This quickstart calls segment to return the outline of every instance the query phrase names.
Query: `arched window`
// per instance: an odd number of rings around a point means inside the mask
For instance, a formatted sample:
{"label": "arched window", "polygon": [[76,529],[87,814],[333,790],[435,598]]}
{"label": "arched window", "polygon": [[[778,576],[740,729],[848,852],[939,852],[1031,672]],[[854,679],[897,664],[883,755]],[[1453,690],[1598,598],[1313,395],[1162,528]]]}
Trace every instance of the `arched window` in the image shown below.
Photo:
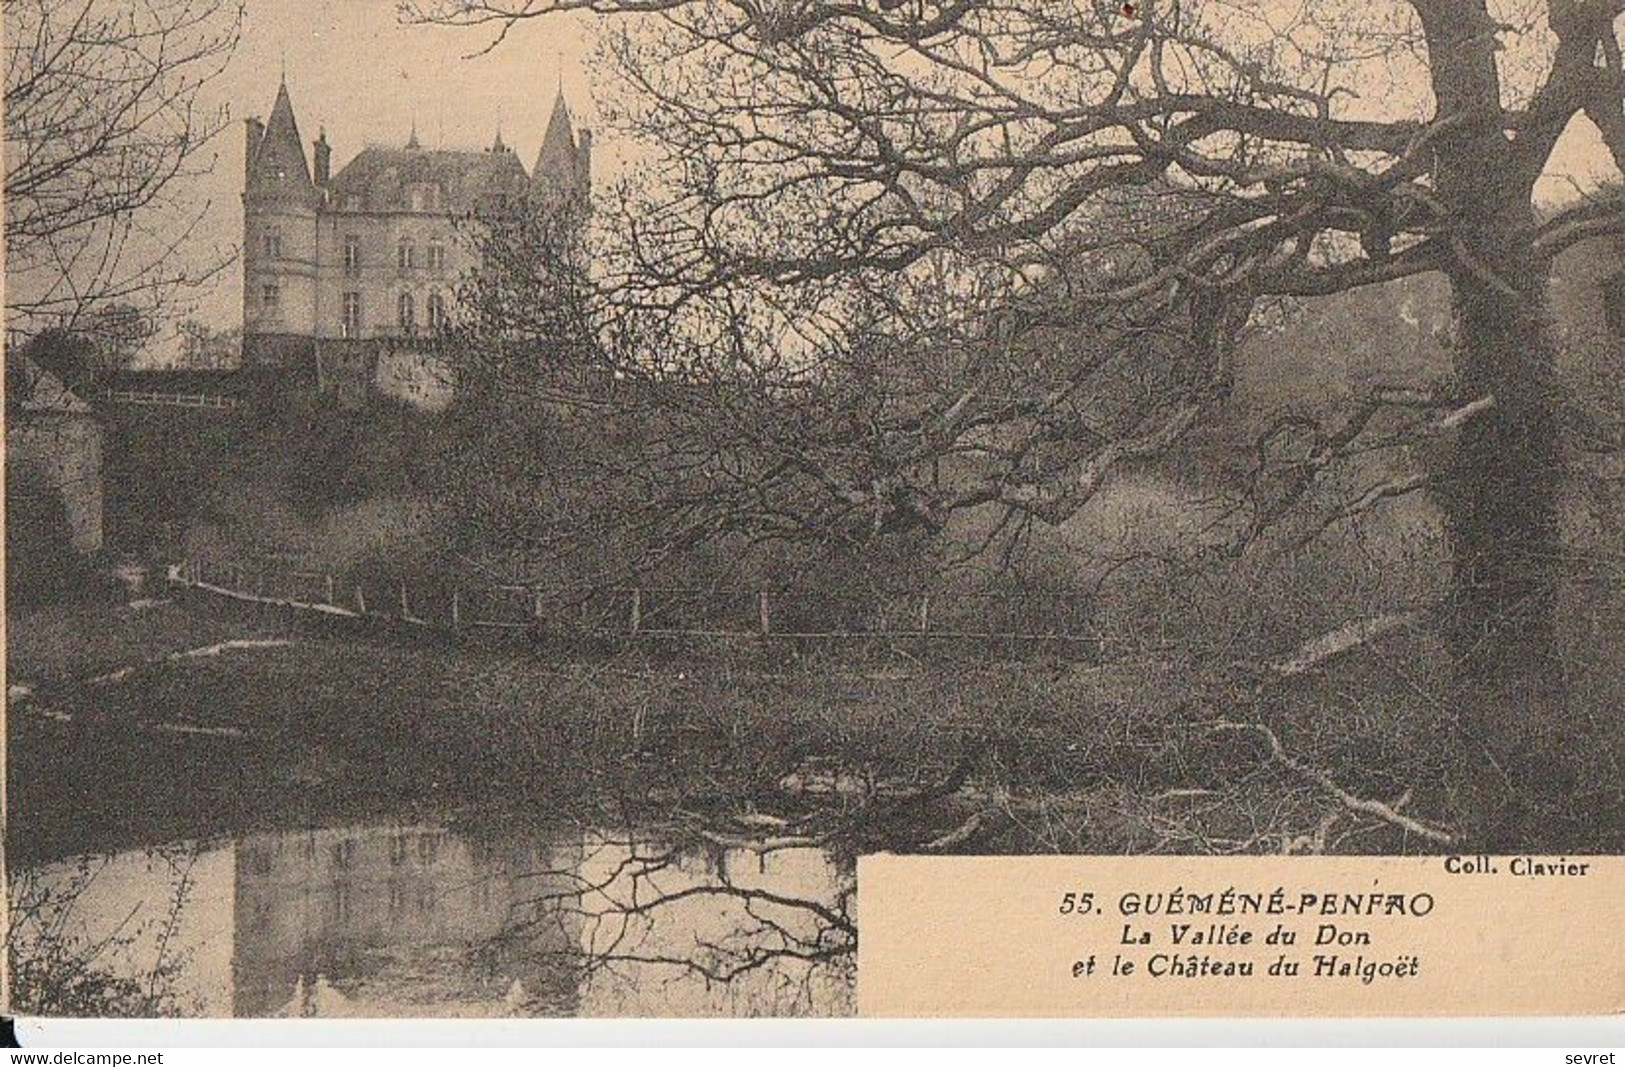
{"label": "arched window", "polygon": [[398,323],[402,331],[408,333],[412,332],[415,326],[415,309],[413,297],[410,293],[402,292],[398,299]]}
{"label": "arched window", "polygon": [[431,329],[438,331],[445,326],[446,318],[446,310],[444,298],[439,292],[429,295],[428,308],[428,322]]}

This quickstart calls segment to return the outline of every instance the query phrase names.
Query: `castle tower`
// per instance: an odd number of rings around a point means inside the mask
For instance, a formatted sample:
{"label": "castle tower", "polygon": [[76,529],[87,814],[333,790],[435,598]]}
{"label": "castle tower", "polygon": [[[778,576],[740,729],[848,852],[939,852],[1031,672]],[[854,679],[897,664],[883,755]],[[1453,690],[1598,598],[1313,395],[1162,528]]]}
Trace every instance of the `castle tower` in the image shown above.
{"label": "castle tower", "polygon": [[[316,272],[318,231],[317,218],[324,201],[324,193],[314,180],[305,155],[286,80],[282,81],[268,122],[248,119],[244,191],[244,310],[245,362],[278,361],[277,345],[264,343],[266,338],[310,336],[318,323]],[[316,144],[317,167],[325,182],[329,159],[324,135]]]}
{"label": "castle tower", "polygon": [[574,131],[569,109],[560,86],[531,178],[533,193],[544,202],[557,208],[585,210],[590,203],[592,134],[584,128],[578,141]]}

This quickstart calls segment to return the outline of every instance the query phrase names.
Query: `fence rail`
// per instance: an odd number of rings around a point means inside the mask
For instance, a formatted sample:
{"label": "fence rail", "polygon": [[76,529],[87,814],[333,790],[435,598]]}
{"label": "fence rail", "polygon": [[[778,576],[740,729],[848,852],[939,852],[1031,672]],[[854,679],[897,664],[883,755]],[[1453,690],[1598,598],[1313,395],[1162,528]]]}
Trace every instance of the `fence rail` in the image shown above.
{"label": "fence rail", "polygon": [[429,579],[370,578],[272,563],[193,558],[168,567],[169,582],[210,596],[332,617],[384,621],[451,635],[503,631],[540,637],[584,637],[656,641],[664,639],[763,639],[823,641],[930,640],[1059,645],[1078,651],[1098,650],[1102,641],[1095,627],[1090,598],[1070,593],[951,593],[927,591],[904,595],[872,596],[794,588],[762,589],[662,586],[605,588],[568,598],[540,586]]}
{"label": "fence rail", "polygon": [[126,404],[191,408],[204,408],[218,410],[232,410],[239,406],[235,398],[218,394],[208,394],[174,393],[155,391],[107,389],[103,394],[109,401]]}

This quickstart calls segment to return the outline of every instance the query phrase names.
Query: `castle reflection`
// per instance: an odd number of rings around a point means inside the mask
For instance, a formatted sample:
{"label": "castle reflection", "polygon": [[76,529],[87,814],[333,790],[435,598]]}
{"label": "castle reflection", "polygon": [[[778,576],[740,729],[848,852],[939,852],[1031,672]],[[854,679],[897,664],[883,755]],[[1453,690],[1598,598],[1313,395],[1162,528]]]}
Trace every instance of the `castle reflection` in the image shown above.
{"label": "castle reflection", "polygon": [[[850,962],[809,962],[781,949],[817,944],[825,933],[810,910],[738,900],[732,890],[764,889],[779,897],[833,904],[851,888],[851,870],[817,849],[788,849],[767,854],[713,849],[681,851],[584,830],[540,836],[465,834],[441,826],[384,824],[252,833],[229,842],[73,861],[25,872],[13,881],[13,896],[42,892],[73,901],[67,928],[86,945],[102,944],[117,929],[116,951],[102,950],[102,965],[129,977],[144,977],[162,962],[170,967],[176,1011],[207,1016],[452,1016],[845,1014],[852,1010]],[[725,966],[765,949],[768,961],[723,984],[690,965]]]}
{"label": "castle reflection", "polygon": [[[571,871],[580,861],[580,846],[567,843],[481,848],[438,827],[335,827],[246,837],[236,844],[233,967],[234,1010],[237,1015],[478,1015],[575,1013],[575,979],[565,961],[574,942],[570,920],[530,923],[525,903],[555,888],[543,871]],[[536,932],[521,951],[493,954],[486,948],[519,923]]]}

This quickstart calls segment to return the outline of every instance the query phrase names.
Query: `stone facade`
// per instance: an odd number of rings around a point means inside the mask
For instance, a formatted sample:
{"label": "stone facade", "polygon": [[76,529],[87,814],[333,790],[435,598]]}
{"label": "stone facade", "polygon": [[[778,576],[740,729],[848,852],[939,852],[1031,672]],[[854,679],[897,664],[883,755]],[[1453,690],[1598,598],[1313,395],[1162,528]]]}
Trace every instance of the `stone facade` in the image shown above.
{"label": "stone facade", "polygon": [[23,357],[8,375],[8,413],[5,460],[9,477],[19,481],[33,476],[60,496],[72,549],[88,554],[101,550],[104,541],[103,426],[93,409],[56,376]]}
{"label": "stone facade", "polygon": [[334,174],[325,130],[318,135],[307,160],[288,88],[282,84],[268,121],[248,119],[244,189],[244,364],[283,366],[308,360],[322,386],[341,398],[353,398],[357,390],[391,392],[421,406],[442,406],[449,394],[434,385],[446,377],[436,365],[432,342],[454,313],[458,279],[476,262],[468,227],[473,216],[538,204],[545,210],[581,210],[590,195],[592,141],[588,129],[576,133],[562,93],[557,97],[536,163],[529,172],[498,134],[491,147],[476,152],[422,148],[414,134],[403,148],[366,147]]}

